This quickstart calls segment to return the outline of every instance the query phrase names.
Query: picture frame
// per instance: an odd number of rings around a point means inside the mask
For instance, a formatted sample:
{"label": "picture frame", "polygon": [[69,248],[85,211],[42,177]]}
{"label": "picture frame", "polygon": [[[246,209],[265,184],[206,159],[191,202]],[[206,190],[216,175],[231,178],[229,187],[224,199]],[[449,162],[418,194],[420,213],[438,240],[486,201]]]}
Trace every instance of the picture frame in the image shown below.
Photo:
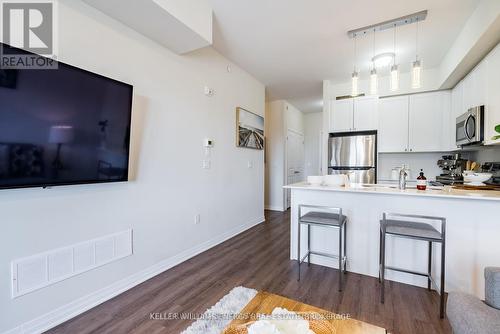
{"label": "picture frame", "polygon": [[239,147],[252,149],[263,150],[265,146],[264,131],[264,117],[259,115],[240,107],[236,107],[236,146]]}

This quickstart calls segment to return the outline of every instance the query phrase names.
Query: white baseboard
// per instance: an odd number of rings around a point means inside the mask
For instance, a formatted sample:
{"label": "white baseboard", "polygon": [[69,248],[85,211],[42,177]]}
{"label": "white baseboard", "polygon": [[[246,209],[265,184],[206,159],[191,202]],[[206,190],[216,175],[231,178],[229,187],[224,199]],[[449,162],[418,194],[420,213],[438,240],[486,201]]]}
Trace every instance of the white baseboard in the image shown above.
{"label": "white baseboard", "polygon": [[104,302],[163,272],[239,234],[265,221],[265,217],[260,217],[250,222],[236,227],[216,237],[162,261],[152,266],[114,283],[104,288],[87,295],[25,323],[17,327],[4,332],[3,334],[36,334],[41,333],[62,323]]}
{"label": "white baseboard", "polygon": [[282,208],[284,207],[276,206],[272,206],[266,205],[265,208],[267,210],[276,211],[281,211],[279,212],[287,211]]}

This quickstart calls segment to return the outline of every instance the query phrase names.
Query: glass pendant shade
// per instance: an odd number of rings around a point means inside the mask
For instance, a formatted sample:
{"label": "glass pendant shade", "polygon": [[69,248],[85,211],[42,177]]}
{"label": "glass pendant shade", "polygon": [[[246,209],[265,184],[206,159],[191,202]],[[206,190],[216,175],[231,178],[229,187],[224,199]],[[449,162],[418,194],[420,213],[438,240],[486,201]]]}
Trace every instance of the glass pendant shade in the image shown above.
{"label": "glass pendant shade", "polygon": [[412,76],[411,81],[412,79],[412,83],[411,85],[413,89],[417,89],[421,87],[421,64],[419,60],[415,60],[417,61],[413,62],[412,69]]}
{"label": "glass pendant shade", "polygon": [[390,90],[393,91],[397,91],[399,88],[399,72],[398,65],[394,65],[391,67],[390,76]]}
{"label": "glass pendant shade", "polygon": [[358,85],[358,79],[359,77],[358,72],[354,71],[352,74],[352,87],[351,96],[356,96],[359,94]]}
{"label": "glass pendant shade", "polygon": [[375,68],[371,70],[370,75],[370,94],[373,95],[377,95],[378,87],[378,81],[377,72]]}

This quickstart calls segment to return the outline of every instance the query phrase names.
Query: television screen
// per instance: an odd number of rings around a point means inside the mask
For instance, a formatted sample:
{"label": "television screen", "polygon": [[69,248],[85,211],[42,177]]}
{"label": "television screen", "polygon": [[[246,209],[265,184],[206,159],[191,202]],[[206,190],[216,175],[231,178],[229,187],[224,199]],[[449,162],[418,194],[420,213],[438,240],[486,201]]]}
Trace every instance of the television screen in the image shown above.
{"label": "television screen", "polygon": [[124,181],[128,180],[129,142],[131,116],[132,86],[58,61],[57,69],[0,69],[0,188],[41,187],[60,185]]}

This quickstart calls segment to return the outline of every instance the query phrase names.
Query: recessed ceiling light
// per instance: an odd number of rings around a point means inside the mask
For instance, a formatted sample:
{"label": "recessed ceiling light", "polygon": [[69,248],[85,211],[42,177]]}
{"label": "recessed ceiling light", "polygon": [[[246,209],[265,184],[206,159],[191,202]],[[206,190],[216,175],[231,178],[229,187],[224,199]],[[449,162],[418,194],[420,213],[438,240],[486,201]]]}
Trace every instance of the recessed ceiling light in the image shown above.
{"label": "recessed ceiling light", "polygon": [[395,54],[391,52],[387,52],[389,53],[385,53],[379,54],[373,57],[372,60],[373,63],[376,68],[385,67],[389,65],[394,62],[393,61],[395,56]]}

